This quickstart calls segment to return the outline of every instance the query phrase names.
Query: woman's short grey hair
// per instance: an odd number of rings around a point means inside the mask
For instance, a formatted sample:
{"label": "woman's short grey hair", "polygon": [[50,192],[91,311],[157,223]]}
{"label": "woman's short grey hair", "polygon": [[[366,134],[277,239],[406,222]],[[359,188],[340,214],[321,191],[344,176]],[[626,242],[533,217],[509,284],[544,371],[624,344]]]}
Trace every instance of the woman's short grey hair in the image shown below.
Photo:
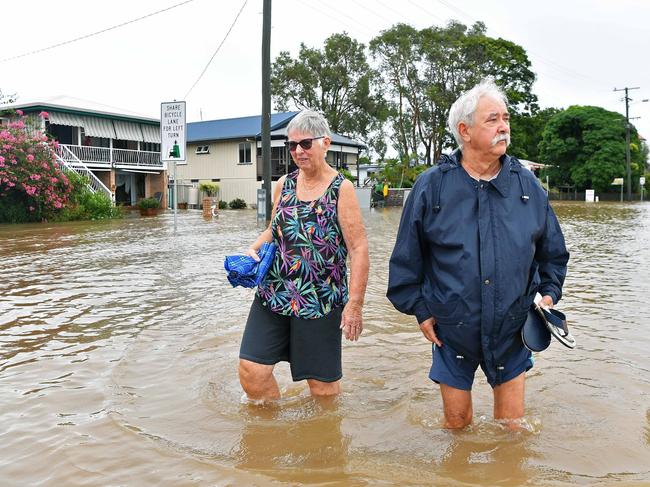
{"label": "woman's short grey hair", "polygon": [[[317,112],[310,110],[303,110],[290,121],[287,127],[287,135],[290,131],[294,131],[311,134],[314,137],[326,136],[331,138],[331,134],[328,123],[324,116]],[[322,144],[322,138],[318,141]]]}
{"label": "woman's short grey hair", "polygon": [[448,127],[459,147],[463,148],[463,142],[458,129],[458,125],[462,122],[469,126],[473,126],[473,118],[480,99],[485,96],[502,101],[506,106],[508,102],[507,98],[503,90],[496,85],[492,77],[487,77],[468,91],[464,92],[451,106],[448,118]]}

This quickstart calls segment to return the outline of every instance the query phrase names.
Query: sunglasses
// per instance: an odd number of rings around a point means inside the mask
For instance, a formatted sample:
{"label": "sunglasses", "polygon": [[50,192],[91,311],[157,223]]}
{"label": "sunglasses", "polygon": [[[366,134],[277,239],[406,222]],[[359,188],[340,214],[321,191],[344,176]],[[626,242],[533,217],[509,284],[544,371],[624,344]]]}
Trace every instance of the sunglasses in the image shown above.
{"label": "sunglasses", "polygon": [[311,149],[313,141],[324,138],[326,136],[319,136],[321,137],[308,138],[301,140],[297,142],[295,141],[285,141],[284,144],[291,152],[296,151],[298,145],[300,145],[302,149],[307,150]]}

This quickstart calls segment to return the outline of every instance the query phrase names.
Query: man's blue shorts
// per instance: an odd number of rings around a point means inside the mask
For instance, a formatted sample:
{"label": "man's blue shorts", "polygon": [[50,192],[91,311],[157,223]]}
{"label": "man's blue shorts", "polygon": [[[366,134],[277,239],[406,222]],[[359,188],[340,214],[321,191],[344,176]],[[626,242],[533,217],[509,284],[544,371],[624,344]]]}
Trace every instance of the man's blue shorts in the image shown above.
{"label": "man's blue shorts", "polygon": [[475,373],[479,365],[485,374],[491,387],[494,387],[515,378],[523,372],[530,370],[533,366],[534,360],[530,351],[522,345],[522,348],[513,352],[502,365],[495,370],[489,370],[484,361],[478,362],[468,358],[464,357],[447,344],[439,348],[433,343],[432,350],[433,358],[429,376],[430,380],[463,390],[471,390]]}

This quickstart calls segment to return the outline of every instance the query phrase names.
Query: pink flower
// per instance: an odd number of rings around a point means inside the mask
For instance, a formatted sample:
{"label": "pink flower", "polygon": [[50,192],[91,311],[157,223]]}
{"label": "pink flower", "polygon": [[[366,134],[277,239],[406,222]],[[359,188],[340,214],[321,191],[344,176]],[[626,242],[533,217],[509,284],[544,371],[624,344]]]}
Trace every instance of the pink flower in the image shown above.
{"label": "pink flower", "polygon": [[21,110],[17,109],[16,111],[17,115],[22,116],[23,116],[24,112]]}
{"label": "pink flower", "polygon": [[57,209],[59,209],[63,206],[61,202],[60,201],[56,201],[55,200],[54,205]]}
{"label": "pink flower", "polygon": [[35,210],[35,207],[31,206],[29,206],[29,211],[32,212]]}
{"label": "pink flower", "polygon": [[0,163],[4,163],[5,162],[5,158],[2,156],[0,156]]}
{"label": "pink flower", "polygon": [[31,154],[29,154],[27,155],[27,159],[29,162],[33,162],[34,160],[34,156]]}
{"label": "pink flower", "polygon": [[38,174],[34,174],[30,175],[30,177],[31,180],[36,180],[36,181],[41,179],[41,176]]}
{"label": "pink flower", "polygon": [[58,182],[58,179],[54,177],[51,177],[50,180],[52,184],[54,184]]}
{"label": "pink flower", "polygon": [[39,114],[39,116],[46,119],[49,118],[49,113],[45,111],[41,111]]}

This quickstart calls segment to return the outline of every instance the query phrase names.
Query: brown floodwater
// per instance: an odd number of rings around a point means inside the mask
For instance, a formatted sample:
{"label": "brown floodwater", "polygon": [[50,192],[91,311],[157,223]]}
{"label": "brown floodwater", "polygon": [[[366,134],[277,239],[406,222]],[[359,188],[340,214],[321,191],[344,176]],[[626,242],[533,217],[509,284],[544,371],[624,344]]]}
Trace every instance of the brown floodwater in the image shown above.
{"label": "brown floodwater", "polygon": [[243,251],[261,229],[253,211],[224,211],[218,220],[204,220],[197,211],[179,212],[177,236],[173,232],[173,214],[104,222],[0,226],[0,486],[297,485],[350,486],[428,485],[475,486],[650,485],[650,203],[637,204],[555,202],[572,256],[561,308],[568,316],[579,347],[571,352],[555,341],[547,351],[536,355],[536,365],[527,376],[526,415],[520,432],[510,432],[492,419],[492,393],[480,370],[474,388],[474,423],[464,431],[450,432],[441,427],[442,411],[437,387],[427,378],[431,351],[412,318],[397,313],[385,297],[387,264],[399,222],[400,208],[364,212],[370,242],[371,270],[364,316],[366,330],[358,343],[344,345],[344,392],[329,404],[311,399],[304,382],[292,383],[286,363],[276,367],[283,398],[276,404],[262,407],[246,404],[237,377],[238,347],[253,291],[228,286],[223,268],[223,256]]}

